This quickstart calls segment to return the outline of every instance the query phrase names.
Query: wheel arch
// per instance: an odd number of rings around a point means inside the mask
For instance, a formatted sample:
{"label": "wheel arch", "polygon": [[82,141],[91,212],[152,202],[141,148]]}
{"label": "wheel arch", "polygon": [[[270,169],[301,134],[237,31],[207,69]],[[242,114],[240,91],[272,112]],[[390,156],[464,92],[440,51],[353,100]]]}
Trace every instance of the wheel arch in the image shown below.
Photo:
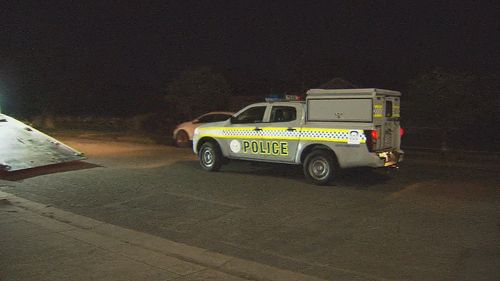
{"label": "wheel arch", "polygon": [[211,137],[203,137],[199,139],[196,145],[196,152],[199,152],[200,149],[203,144],[207,142],[211,142],[218,145],[219,149],[221,149],[221,145],[215,138]]}
{"label": "wheel arch", "polygon": [[189,134],[188,130],[187,130],[183,128],[179,129],[175,131],[174,132],[174,140],[178,135],[179,133],[183,132],[187,135],[189,140],[192,140],[192,136]]}
{"label": "wheel arch", "polygon": [[336,163],[336,165],[339,165],[339,163],[337,155],[333,149],[326,145],[322,144],[310,144],[303,149],[300,156],[300,164],[304,164],[305,159],[309,153],[310,154],[312,151],[319,150],[323,150],[328,152]]}

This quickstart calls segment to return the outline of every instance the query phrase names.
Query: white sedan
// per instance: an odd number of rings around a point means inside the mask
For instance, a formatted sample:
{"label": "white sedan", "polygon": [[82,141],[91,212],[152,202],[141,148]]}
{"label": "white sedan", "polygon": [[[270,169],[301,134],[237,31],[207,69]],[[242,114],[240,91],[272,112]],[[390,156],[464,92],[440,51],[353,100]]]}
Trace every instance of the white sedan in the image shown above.
{"label": "white sedan", "polygon": [[199,126],[206,123],[224,121],[230,118],[234,113],[230,112],[209,112],[198,117],[193,120],[185,122],[180,124],[175,128],[173,132],[173,136],[174,144],[179,147],[187,147],[193,138],[194,130]]}

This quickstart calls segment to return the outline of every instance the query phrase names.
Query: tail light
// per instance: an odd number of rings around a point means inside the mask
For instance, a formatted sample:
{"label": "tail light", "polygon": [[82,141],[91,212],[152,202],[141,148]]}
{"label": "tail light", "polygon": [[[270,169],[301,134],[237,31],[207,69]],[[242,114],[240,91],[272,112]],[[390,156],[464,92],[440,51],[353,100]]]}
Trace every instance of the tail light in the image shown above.
{"label": "tail light", "polygon": [[401,138],[403,136],[405,132],[403,128],[401,128],[399,129],[400,135]]}
{"label": "tail light", "polygon": [[379,134],[377,130],[365,130],[364,132],[367,139],[366,141],[367,147],[370,152],[372,152],[376,150],[377,143],[379,136]]}

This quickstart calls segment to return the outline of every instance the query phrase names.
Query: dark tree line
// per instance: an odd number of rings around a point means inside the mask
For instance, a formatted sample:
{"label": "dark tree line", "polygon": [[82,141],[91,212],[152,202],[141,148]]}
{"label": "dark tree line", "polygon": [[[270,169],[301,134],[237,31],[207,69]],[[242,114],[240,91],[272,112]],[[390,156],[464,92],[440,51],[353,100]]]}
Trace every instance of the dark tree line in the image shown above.
{"label": "dark tree line", "polygon": [[446,149],[451,147],[464,148],[472,150],[498,150],[499,141],[494,137],[500,126],[500,104],[499,91],[500,81],[498,75],[482,75],[459,72],[452,72],[438,69],[411,80],[408,89],[402,100],[402,118],[406,126],[416,129],[420,127],[419,134],[423,135],[427,133],[427,137],[420,140],[423,144],[438,139],[442,148]]}
{"label": "dark tree line", "polygon": [[[7,93],[1,96],[2,111],[19,117],[28,118],[35,116],[104,116],[127,117],[143,114],[156,114],[151,118],[157,122],[164,120],[171,123],[188,120],[206,112],[219,110],[227,111],[231,97],[242,95],[233,90],[233,80],[228,80],[224,74],[208,67],[199,67],[183,71],[169,81],[153,86],[132,81],[128,84],[117,84],[112,81],[101,80],[91,83],[79,81],[67,81],[60,83],[47,84],[40,80],[34,79],[19,84],[15,95]],[[402,108],[402,124],[409,128],[431,128],[443,135],[439,138],[474,143],[481,139],[491,147],[495,147],[498,141],[490,135],[498,130],[500,101],[499,97],[500,80],[497,74],[475,74],[437,69],[411,79],[407,84],[407,89],[403,89]],[[301,92],[305,89],[319,86],[302,84],[295,92]],[[263,97],[272,91],[262,93],[256,90],[255,94]],[[372,87],[373,85],[357,85],[361,87]],[[252,89],[247,89],[246,94],[252,93]]]}

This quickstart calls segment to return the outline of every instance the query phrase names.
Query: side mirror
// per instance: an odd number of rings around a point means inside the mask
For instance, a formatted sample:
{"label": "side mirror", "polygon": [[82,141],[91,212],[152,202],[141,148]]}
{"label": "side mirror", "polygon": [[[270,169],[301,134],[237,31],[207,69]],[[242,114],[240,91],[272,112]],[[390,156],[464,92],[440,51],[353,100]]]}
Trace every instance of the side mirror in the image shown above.
{"label": "side mirror", "polygon": [[237,120],[235,116],[231,116],[229,119],[231,124],[233,124],[237,123]]}
{"label": "side mirror", "polygon": [[201,122],[197,119],[192,121],[193,124],[197,124]]}

